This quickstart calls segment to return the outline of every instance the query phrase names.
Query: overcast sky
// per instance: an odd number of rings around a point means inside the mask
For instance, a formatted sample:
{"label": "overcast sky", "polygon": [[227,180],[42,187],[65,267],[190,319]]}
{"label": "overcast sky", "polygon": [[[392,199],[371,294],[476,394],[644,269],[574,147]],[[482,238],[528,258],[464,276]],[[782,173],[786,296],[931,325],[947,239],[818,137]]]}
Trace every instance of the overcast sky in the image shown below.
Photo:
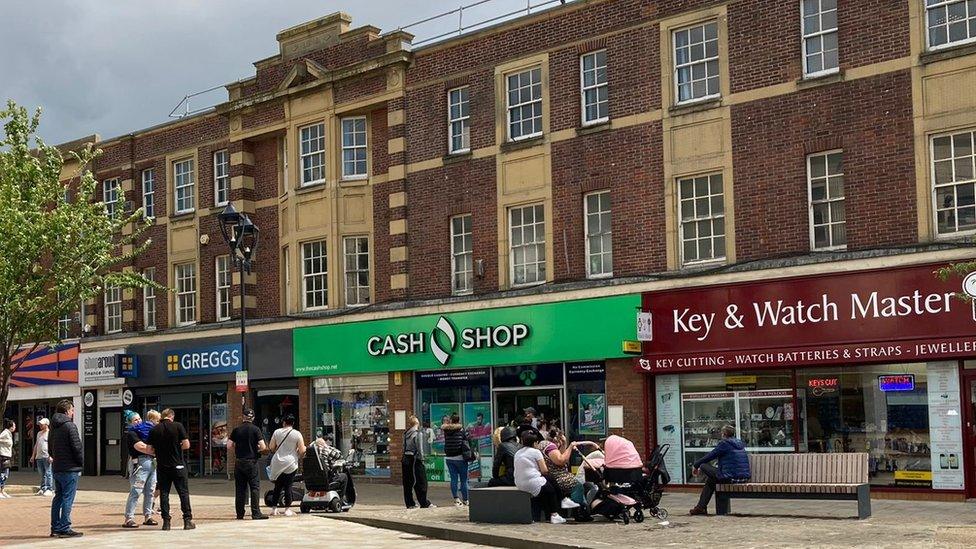
{"label": "overcast sky", "polygon": [[[187,94],[254,75],[253,62],[278,53],[275,35],[282,29],[338,11],[351,14],[353,27],[371,24],[386,32],[474,0],[0,0],[0,101],[11,99],[31,109],[40,106],[43,110],[40,136],[53,145],[95,133],[106,139],[165,122],[170,111]],[[499,14],[525,5],[525,0],[494,0],[468,16],[472,22],[487,12]],[[419,37],[431,36],[458,24],[454,16],[410,31]],[[211,104],[227,99],[222,89],[203,100]]]}

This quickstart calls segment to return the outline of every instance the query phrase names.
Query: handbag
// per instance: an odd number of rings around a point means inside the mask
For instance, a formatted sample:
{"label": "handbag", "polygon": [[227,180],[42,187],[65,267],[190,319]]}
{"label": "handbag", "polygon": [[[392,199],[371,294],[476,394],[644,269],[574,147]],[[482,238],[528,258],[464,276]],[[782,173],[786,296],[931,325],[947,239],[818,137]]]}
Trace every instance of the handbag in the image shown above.
{"label": "handbag", "polygon": [[473,462],[477,457],[475,453],[470,446],[469,442],[466,437],[461,444],[461,455],[466,462]]}
{"label": "handbag", "polygon": [[266,475],[269,480],[274,481],[276,479],[272,477],[272,473],[271,462],[284,443],[288,438],[294,429],[289,429],[289,430],[277,446],[274,453],[268,458],[268,464],[265,468]]}

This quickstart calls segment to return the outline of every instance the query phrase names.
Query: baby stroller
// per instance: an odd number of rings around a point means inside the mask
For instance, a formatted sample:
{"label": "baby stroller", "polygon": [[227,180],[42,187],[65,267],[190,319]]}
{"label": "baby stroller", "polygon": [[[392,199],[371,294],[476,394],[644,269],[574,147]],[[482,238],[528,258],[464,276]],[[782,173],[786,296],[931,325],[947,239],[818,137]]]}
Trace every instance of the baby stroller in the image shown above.
{"label": "baby stroller", "polygon": [[585,456],[577,449],[582,457],[589,488],[586,493],[586,501],[590,506],[590,513],[602,515],[612,522],[619,518],[627,525],[632,517],[635,522],[643,522],[644,514],[640,502],[626,492],[642,481],[643,465],[633,445],[628,439],[614,435],[607,439],[604,453],[602,458],[592,454]]}
{"label": "baby stroller", "polygon": [[666,467],[664,459],[670,448],[669,443],[655,447],[650,458],[644,467],[645,473],[640,481],[636,486],[637,490],[634,496],[649,513],[660,520],[666,520],[669,514],[667,510],[659,506],[663,495],[663,487],[670,483],[670,475]]}

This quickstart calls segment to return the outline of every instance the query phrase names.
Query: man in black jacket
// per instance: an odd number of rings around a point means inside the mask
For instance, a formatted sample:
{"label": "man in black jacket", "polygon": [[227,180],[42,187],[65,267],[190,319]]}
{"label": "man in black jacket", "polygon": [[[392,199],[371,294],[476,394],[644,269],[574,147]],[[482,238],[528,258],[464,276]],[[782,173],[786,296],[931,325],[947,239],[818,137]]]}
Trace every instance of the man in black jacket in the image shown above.
{"label": "man in black jacket", "polygon": [[56,412],[51,419],[49,442],[49,453],[53,461],[52,468],[55,486],[55,495],[52,501],[51,514],[51,536],[61,538],[78,537],[84,535],[71,529],[71,512],[83,466],[83,453],[82,444],[77,427],[73,422],[74,414],[74,407],[71,400],[66,399],[57,403]]}
{"label": "man in black jacket", "polygon": [[492,470],[492,477],[488,484],[490,486],[514,486],[514,457],[519,448],[517,432],[515,428],[510,427],[506,427],[501,430],[500,437],[501,442],[495,450],[495,453]]}

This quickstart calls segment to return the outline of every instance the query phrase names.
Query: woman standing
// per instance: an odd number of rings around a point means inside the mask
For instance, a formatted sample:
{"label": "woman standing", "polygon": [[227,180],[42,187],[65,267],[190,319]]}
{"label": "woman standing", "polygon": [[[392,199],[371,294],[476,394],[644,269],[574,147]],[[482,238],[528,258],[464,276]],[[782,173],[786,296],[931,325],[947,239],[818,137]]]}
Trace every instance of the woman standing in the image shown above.
{"label": "woman standing", "polygon": [[451,490],[456,506],[468,505],[468,461],[464,454],[464,446],[467,442],[467,434],[460,422],[459,416],[455,414],[450,417],[450,422],[442,425],[442,430],[444,434],[444,445],[445,461],[450,477]]}
{"label": "woman standing", "polygon": [[289,413],[283,420],[283,426],[275,431],[272,435],[269,448],[273,453],[270,463],[271,472],[270,477],[275,483],[272,499],[273,503],[272,515],[278,515],[277,505],[281,502],[283,497],[286,509],[284,515],[289,517],[294,514],[290,509],[292,502],[292,484],[300,462],[306,451],[306,447],[301,433],[294,429],[295,417]]}
{"label": "woman standing", "polygon": [[[404,501],[408,509],[419,507],[423,508],[436,507],[429,500],[427,496],[427,484],[426,471],[424,463],[425,456],[423,450],[424,446],[422,438],[424,436],[419,430],[420,422],[416,416],[412,415],[407,420],[408,428],[404,434],[403,456],[401,461],[402,469]],[[414,493],[416,497],[416,503],[414,499]]]}
{"label": "woman standing", "polygon": [[49,453],[48,440],[50,420],[47,418],[41,418],[38,422],[40,431],[37,433],[30,461],[36,464],[37,469],[41,477],[41,483],[36,495],[47,496],[53,496],[53,477],[51,469],[52,460]]}
{"label": "woman standing", "polygon": [[12,497],[5,490],[6,484],[9,474],[13,453],[13,446],[14,440],[13,435],[16,431],[16,425],[11,419],[3,419],[3,429],[0,433],[0,499],[4,499]]}
{"label": "woman standing", "polygon": [[551,524],[561,524],[567,521],[558,514],[560,503],[560,492],[558,487],[551,477],[547,476],[548,469],[542,452],[534,446],[542,439],[537,430],[529,428],[523,431],[519,438],[523,447],[516,452],[514,463],[514,472],[515,484],[518,489],[528,493],[543,509],[549,515]]}

